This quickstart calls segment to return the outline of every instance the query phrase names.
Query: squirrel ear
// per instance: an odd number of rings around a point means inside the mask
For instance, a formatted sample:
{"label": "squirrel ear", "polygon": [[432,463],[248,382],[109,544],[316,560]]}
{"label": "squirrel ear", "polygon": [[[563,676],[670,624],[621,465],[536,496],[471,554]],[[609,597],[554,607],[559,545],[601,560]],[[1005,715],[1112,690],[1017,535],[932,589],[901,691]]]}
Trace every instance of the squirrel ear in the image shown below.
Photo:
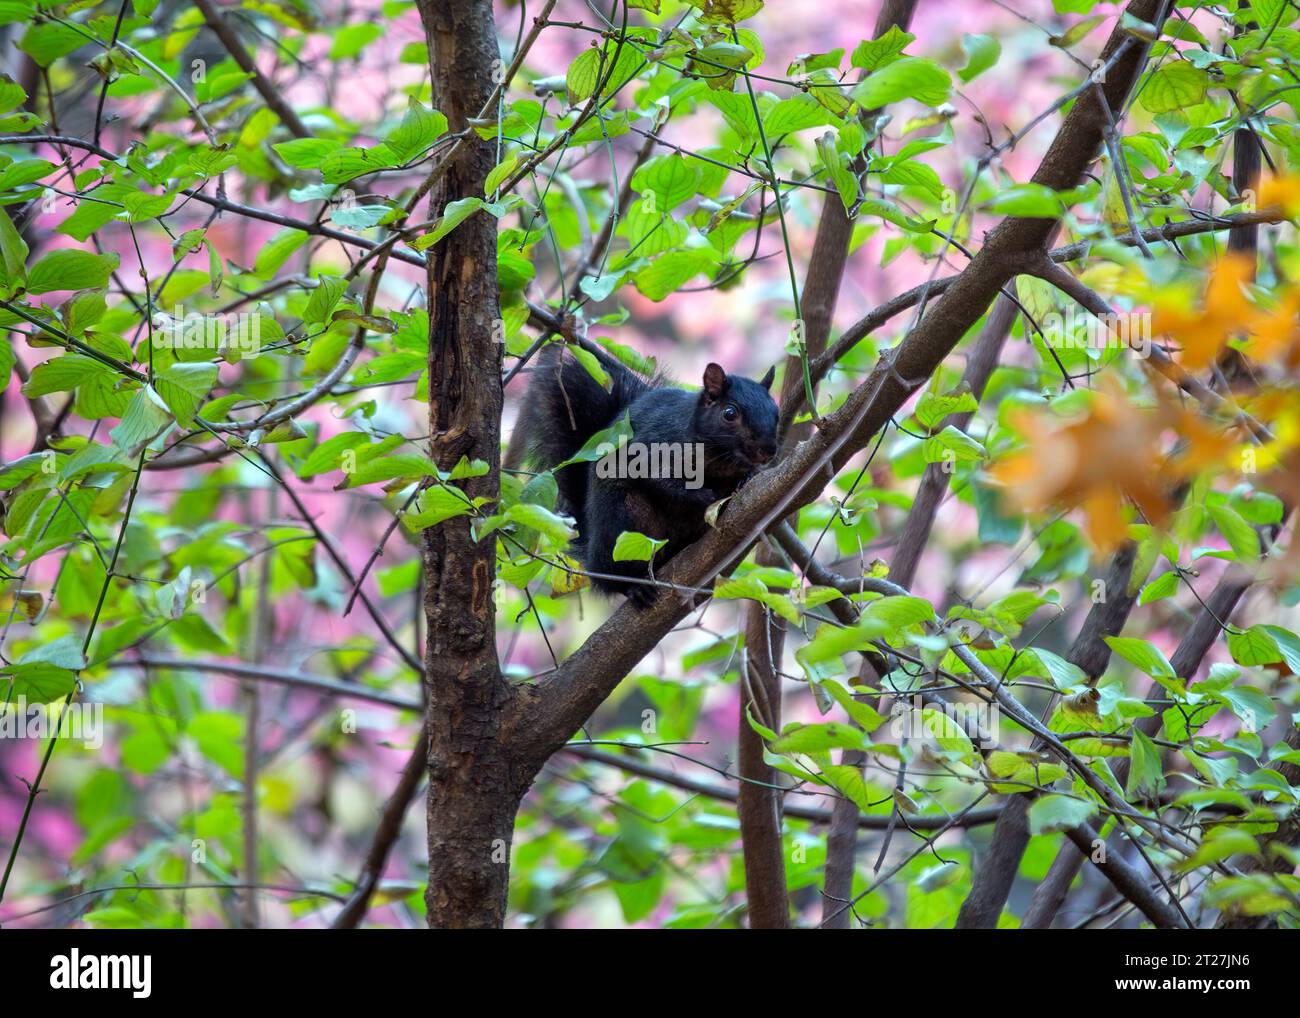
{"label": "squirrel ear", "polygon": [[775,367],[773,364],[760,380],[759,384],[766,390],[770,391],[775,375]]}
{"label": "squirrel ear", "polygon": [[703,377],[703,388],[706,394],[712,399],[719,398],[726,388],[728,381],[725,371],[716,363],[709,363],[706,367]]}

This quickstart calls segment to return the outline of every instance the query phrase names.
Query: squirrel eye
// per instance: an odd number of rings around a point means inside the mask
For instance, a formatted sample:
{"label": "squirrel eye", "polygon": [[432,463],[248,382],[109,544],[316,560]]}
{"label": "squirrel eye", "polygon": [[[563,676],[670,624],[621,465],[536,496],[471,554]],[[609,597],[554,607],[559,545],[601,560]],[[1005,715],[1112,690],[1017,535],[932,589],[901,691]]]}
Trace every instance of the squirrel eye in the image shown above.
{"label": "squirrel eye", "polygon": [[733,405],[729,404],[723,408],[722,415],[725,420],[730,421],[734,421],[738,415],[738,409]]}

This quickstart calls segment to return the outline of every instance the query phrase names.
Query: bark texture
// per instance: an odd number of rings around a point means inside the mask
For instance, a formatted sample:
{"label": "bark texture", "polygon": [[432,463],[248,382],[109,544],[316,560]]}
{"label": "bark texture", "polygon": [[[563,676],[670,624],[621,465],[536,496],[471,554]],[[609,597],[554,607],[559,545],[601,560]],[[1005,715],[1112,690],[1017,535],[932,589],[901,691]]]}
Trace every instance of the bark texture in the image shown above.
{"label": "bark texture", "polygon": [[[428,923],[434,928],[493,927],[503,923],[507,895],[510,845],[516,809],[528,783],[514,766],[504,730],[512,691],[499,671],[495,642],[493,586],[495,571],[494,540],[473,541],[468,517],[458,517],[424,531],[428,772],[429,885],[426,896]],[[497,497],[502,396],[500,346],[493,339],[493,324],[499,317],[495,220],[479,212],[430,249],[427,265],[429,319],[430,431],[433,460],[443,469],[451,469],[463,456],[487,462],[489,474],[461,482],[468,497]],[[491,0],[419,0],[431,68],[433,105],[447,115],[450,131],[459,131],[479,112],[491,92],[490,70],[498,57]],[[482,193],[484,180],[494,162],[492,147],[472,134],[430,191],[430,216],[437,216],[450,201]]]}
{"label": "bark texture", "polygon": [[[738,727],[737,765],[740,776],[737,807],[742,839],[749,924],[751,928],[787,928],[789,924],[789,902],[787,897],[782,832],[782,796],[776,771],[764,760],[764,739],[750,726],[745,708],[763,725],[779,732],[781,724],[781,680],[774,663],[781,661],[785,635],[783,621],[760,605],[751,605],[747,612],[745,642],[745,681]],[[766,549],[760,549],[759,562],[772,565],[773,558]]]}

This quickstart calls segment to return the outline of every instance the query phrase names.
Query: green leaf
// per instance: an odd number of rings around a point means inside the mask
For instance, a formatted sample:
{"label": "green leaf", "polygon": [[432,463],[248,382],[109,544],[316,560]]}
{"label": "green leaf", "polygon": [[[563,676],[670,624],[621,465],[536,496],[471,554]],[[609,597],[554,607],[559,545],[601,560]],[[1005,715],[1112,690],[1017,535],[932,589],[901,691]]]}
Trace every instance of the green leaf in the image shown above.
{"label": "green leaf", "polygon": [[1180,872],[1187,872],[1202,866],[1210,866],[1220,863],[1234,855],[1258,856],[1260,852],[1259,844],[1249,831],[1232,828],[1226,824],[1209,829],[1193,854],[1189,857],[1180,861],[1176,868]]}
{"label": "green leaf", "polygon": [[910,232],[927,234],[933,229],[935,220],[924,220],[908,216],[892,203],[881,199],[867,198],[859,203],[859,216],[877,216]]}
{"label": "green leaf", "polygon": [[1209,77],[1205,71],[1184,60],[1174,60],[1164,63],[1147,77],[1140,87],[1139,102],[1145,109],[1154,114],[1173,112],[1200,104],[1205,98],[1209,85]]}
{"label": "green leaf", "polygon": [[33,183],[51,173],[54,168],[53,164],[44,159],[24,159],[15,162],[4,168],[0,173],[0,192],[12,191],[25,185]]}
{"label": "green leaf", "polygon": [[1236,663],[1247,666],[1263,665],[1277,663],[1283,659],[1282,653],[1277,641],[1269,629],[1261,625],[1255,625],[1244,631],[1229,632],[1227,638],[1229,652]]}
{"label": "green leaf", "polygon": [[1126,795],[1129,799],[1140,798],[1152,799],[1162,792],[1166,784],[1163,772],[1159,748],[1140,730],[1133,728],[1131,732],[1132,740],[1130,755],[1130,769],[1126,786]]}
{"label": "green leaf", "polygon": [[612,553],[613,561],[650,561],[662,546],[667,544],[667,540],[658,540],[637,532],[625,531],[619,534]]}
{"label": "green leaf", "polygon": [[508,508],[505,514],[506,519],[538,531],[544,535],[557,545],[565,545],[576,536],[576,532],[570,524],[570,519],[550,511],[541,505],[526,503],[517,503]]}
{"label": "green leaf", "polygon": [[570,352],[573,356],[583,367],[592,378],[605,389],[609,390],[612,385],[612,379],[598,358],[591,351],[575,346],[570,348]]}
{"label": "green leaf", "polygon": [[1172,666],[1162,652],[1148,641],[1136,638],[1105,636],[1104,640],[1112,650],[1147,674],[1155,678],[1159,677],[1172,678],[1176,677]]}
{"label": "green leaf", "polygon": [[0,74],[0,114],[6,114],[22,105],[28,99],[24,90],[9,74]]}
{"label": "green leaf", "polygon": [[1039,675],[1047,679],[1059,690],[1063,691],[1086,682],[1087,676],[1083,669],[1055,653],[1044,648],[1036,647],[1021,653],[1008,678],[1013,679],[1018,678],[1022,675]]}
{"label": "green leaf", "polygon": [[414,512],[409,512],[403,516],[403,524],[414,533],[440,523],[448,519],[470,514],[475,510],[473,504],[465,497],[443,487],[435,486],[427,489],[420,495]]}
{"label": "green leaf", "polygon": [[840,150],[835,134],[828,132],[817,139],[816,145],[823,163],[840,197],[846,213],[851,213],[860,193],[860,186],[858,178],[852,171],[850,157]]}
{"label": "green leaf", "polygon": [[472,196],[447,203],[442,216],[437,219],[429,232],[420,236],[412,245],[418,250],[425,250],[439,241],[477,211],[487,208],[487,204],[482,199]]}
{"label": "green leaf", "polygon": [[182,427],[190,427],[199,408],[207,397],[218,376],[218,365],[210,363],[177,363],[171,365],[155,376],[155,385],[158,393],[170,409]]}
{"label": "green leaf", "polygon": [[[29,704],[48,703],[63,699],[75,688],[76,678],[74,672],[49,662],[30,661],[15,663],[0,669],[0,675],[7,675],[13,678],[13,687],[9,698],[11,703],[22,696]],[[10,683],[6,680],[0,680],[0,691],[8,692]]]}
{"label": "green leaf", "polygon": [[127,213],[127,221],[134,223],[144,222],[158,217],[167,212],[174,200],[174,195],[169,193],[155,194],[139,191],[134,191],[124,196],[122,201]]}
{"label": "green leaf", "polygon": [[290,167],[316,169],[321,167],[326,157],[343,146],[336,140],[315,138],[305,138],[276,143],[272,147]]}
{"label": "green leaf", "polygon": [[924,731],[933,737],[941,750],[953,758],[973,763],[976,755],[973,745],[968,735],[955,720],[943,712],[926,707],[920,712]]}
{"label": "green leaf", "polygon": [[593,435],[574,456],[554,466],[551,470],[555,471],[572,464],[596,461],[607,455],[611,448],[615,448],[630,440],[633,435],[629,415],[624,412],[613,424]]}
{"label": "green leaf", "polygon": [[[491,473],[491,468],[482,459],[469,459],[469,456],[462,456],[448,474],[444,475],[439,470],[439,475],[446,481],[463,481],[465,477],[485,477]],[[525,499],[523,502],[536,501],[536,499]]]}
{"label": "green leaf", "polygon": [[1049,43],[1057,48],[1068,49],[1075,45],[1088,35],[1093,29],[1106,20],[1105,15],[1097,15],[1082,20],[1069,27],[1065,32],[1049,38]]}
{"label": "green leaf", "polygon": [[651,265],[637,273],[633,280],[637,290],[650,300],[661,301],[695,276],[717,263],[717,255],[713,251],[702,249],[689,249],[669,252],[658,257]]}
{"label": "green leaf", "polygon": [[1030,182],[1003,188],[985,205],[986,210],[995,214],[1032,218],[1058,218],[1063,210],[1062,203],[1055,191],[1043,185]]}
{"label": "green leaf", "polygon": [[244,756],[241,744],[244,733],[244,723],[242,717],[233,714],[210,711],[200,713],[191,719],[187,727],[187,733],[195,742],[201,753],[237,779],[243,776]]}
{"label": "green leaf", "polygon": [[14,226],[7,211],[0,209],[0,269],[4,270],[0,283],[7,295],[26,280],[26,261],[29,250],[27,245]]}
{"label": "green leaf", "polygon": [[317,286],[312,292],[303,315],[303,322],[310,324],[325,323],[347,289],[347,281],[341,277],[321,274],[317,278]]}
{"label": "green leaf", "polygon": [[978,535],[981,542],[1011,544],[1018,539],[1023,527],[1023,520],[1019,515],[1006,510],[998,493],[987,485],[972,482],[971,486],[978,515]]}
{"label": "green leaf", "polygon": [[388,217],[393,211],[388,205],[369,204],[338,208],[331,211],[330,216],[331,222],[338,227],[350,230],[359,231],[370,229],[378,225]]}
{"label": "green leaf", "polygon": [[507,180],[514,171],[520,161],[518,155],[512,155],[502,160],[488,173],[484,183],[484,195],[489,197],[495,194],[496,190]]}
{"label": "green leaf", "polygon": [[754,110],[754,105],[748,96],[730,92],[710,92],[706,99],[719,109],[729,127],[744,139],[758,141],[758,123]]}
{"label": "green leaf", "polygon": [[341,26],[334,34],[333,42],[329,54],[331,60],[339,61],[352,59],[358,56],[363,49],[382,36],[384,24],[370,21],[363,21],[359,23]]}
{"label": "green leaf", "polygon": [[968,388],[963,387],[941,395],[927,389],[918,401],[914,412],[918,422],[929,432],[948,415],[975,412],[978,408],[978,402]]}
{"label": "green leaf", "polygon": [[447,117],[439,111],[429,109],[412,97],[408,100],[408,109],[398,127],[393,130],[384,141],[398,163],[405,163],[422,154],[437,139],[446,133],[448,125]]}
{"label": "green leaf", "polygon": [[19,663],[26,664],[39,662],[74,671],[78,671],[85,668],[87,664],[81,645],[81,641],[73,635],[65,635],[45,643],[27,652],[19,659]]}
{"label": "green leaf", "polygon": [[30,26],[18,44],[18,48],[31,56],[34,62],[41,67],[49,67],[55,60],[89,44],[89,40],[83,32],[64,24],[53,21],[44,21]]}
{"label": "green leaf", "polygon": [[1223,690],[1220,694],[1221,699],[1228,705],[1230,710],[1243,722],[1243,732],[1256,733],[1264,731],[1277,715],[1277,710],[1269,696],[1262,691],[1251,686],[1237,685]]}
{"label": "green leaf", "polygon": [[420,479],[436,477],[438,473],[437,468],[427,456],[416,453],[401,453],[396,455],[378,456],[367,459],[359,465],[355,471],[349,473],[346,486],[350,488],[381,482],[401,480],[410,483]]}
{"label": "green leaf", "polygon": [[967,83],[982,73],[995,65],[1001,53],[1000,43],[993,36],[981,34],[968,34],[962,36],[962,47],[967,56],[967,64],[958,74],[961,81]]}
{"label": "green leaf", "polygon": [[296,471],[299,477],[306,479],[322,473],[341,469],[345,452],[370,443],[370,437],[364,433],[353,431],[345,431],[328,439],[314,448],[303,462],[298,465]]}
{"label": "green leaf", "polygon": [[1282,522],[1284,506],[1279,497],[1263,491],[1249,491],[1244,494],[1234,494],[1230,499],[1231,506],[1249,523],[1258,526]]}
{"label": "green leaf", "polygon": [[278,232],[265,244],[259,250],[254,263],[254,270],[257,276],[264,279],[270,279],[281,268],[285,261],[308,240],[308,234],[301,230],[290,228]]}
{"label": "green leaf", "polygon": [[832,117],[828,122],[840,126],[842,130],[853,131],[853,121],[841,123],[840,119],[849,116],[855,105],[833,71],[826,69],[819,69],[808,76],[809,93],[814,101],[823,107]]}
{"label": "green leaf", "polygon": [[1049,761],[1032,751],[1013,752],[1002,750],[996,750],[988,754],[985,763],[990,775],[1004,780],[991,782],[992,790],[1000,794],[1012,794],[1023,793],[1036,788],[1045,788],[1066,775],[1064,766]]}
{"label": "green leaf", "polygon": [[964,432],[953,426],[949,425],[936,435],[927,438],[923,444],[923,455],[927,463],[979,462],[985,458],[987,454],[983,446]]}
{"label": "green leaf", "polygon": [[860,768],[846,765],[826,765],[821,768],[821,775],[839,792],[858,806],[860,811],[869,812],[876,808]]}
{"label": "green leaf", "polygon": [[4,392],[8,387],[16,361],[16,357],[9,339],[0,337],[0,393]]}
{"label": "green leaf", "polygon": [[649,160],[633,177],[633,187],[644,195],[643,202],[653,201],[653,207],[647,210],[666,214],[695,195],[702,175],[701,171],[696,161],[689,162],[676,152]]}
{"label": "green leaf", "polygon": [[32,371],[28,382],[23,385],[22,390],[27,397],[37,397],[56,392],[70,391],[94,375],[110,375],[112,371],[96,359],[80,354],[64,354],[37,365]]}
{"label": "green leaf", "polygon": [[869,71],[874,71],[898,59],[903,51],[917,37],[891,24],[887,32],[876,39],[861,42],[854,50],[850,58],[851,66]]}
{"label": "green leaf", "polygon": [[135,455],[140,447],[154,441],[172,422],[172,415],[164,402],[150,386],[143,386],[135,391],[118,425],[111,430],[110,437],[114,444],[131,455]]}
{"label": "green leaf", "polygon": [[824,53],[808,53],[797,56],[787,67],[786,76],[794,76],[808,74],[821,69],[838,69],[845,52],[843,48],[838,48]]}
{"label": "green leaf", "polygon": [[756,15],[764,8],[763,0],[686,0],[691,6],[700,9],[700,20],[710,23],[717,24],[735,25]]}
{"label": "green leaf", "polygon": [[844,709],[854,723],[868,733],[873,732],[883,725],[887,718],[865,701],[856,699],[848,689],[835,680],[827,680],[819,684],[837,704]]}
{"label": "green leaf", "polygon": [[1073,829],[1091,818],[1097,811],[1097,805],[1091,801],[1058,794],[1051,794],[1040,797],[1031,804],[1028,815],[1030,832],[1034,835],[1046,834]]}
{"label": "green leaf", "polygon": [[1225,504],[1207,504],[1207,510],[1239,561],[1248,564],[1255,562],[1260,556],[1260,547],[1258,534],[1240,514]]}
{"label": "green leaf", "polygon": [[1172,596],[1177,591],[1179,584],[1179,575],[1175,570],[1170,570],[1145,585],[1140,592],[1137,603],[1141,606]]}
{"label": "green leaf", "polygon": [[692,51],[691,71],[705,80],[711,89],[728,90],[732,88],[737,72],[747,66],[756,54],[744,45],[729,41],[718,41]]}
{"label": "green leaf", "polygon": [[588,99],[594,92],[599,82],[602,59],[600,50],[593,47],[584,50],[571,63],[566,74],[566,88],[569,104],[573,105]]}
{"label": "green leaf", "polygon": [[864,109],[878,109],[905,99],[913,99],[926,105],[937,106],[947,101],[951,90],[951,80],[947,71],[934,61],[924,58],[904,57],[873,72],[854,89],[853,97]]}
{"label": "green leaf", "polygon": [[861,618],[851,628],[828,625],[819,626],[813,638],[796,652],[796,658],[810,678],[819,681],[829,677],[827,667],[838,662],[843,654],[861,650],[883,639],[893,631],[888,622],[880,618]]}
{"label": "green leaf", "polygon": [[1272,637],[1282,656],[1282,659],[1293,673],[1300,674],[1300,638],[1294,633],[1282,627],[1273,625],[1264,625],[1263,629]]}
{"label": "green leaf", "polygon": [[865,749],[868,745],[865,735],[861,730],[853,726],[835,722],[808,724],[794,724],[787,726],[771,745],[772,751],[778,753],[816,753],[838,748]]}
{"label": "green leaf", "polygon": [[936,618],[933,606],[926,599],[910,595],[884,596],[867,602],[861,611],[860,620],[883,623],[890,629],[896,631],[919,624],[936,622]]}
{"label": "green leaf", "polygon": [[106,286],[111,272],[119,265],[120,257],[113,253],[100,255],[75,249],[60,249],[49,254],[36,263],[29,272],[27,286],[28,292],[37,293],[66,290],[98,289]]}
{"label": "green leaf", "polygon": [[360,176],[391,168],[402,162],[386,144],[382,143],[371,148],[345,148],[332,152],[324,158],[320,167],[324,181],[330,184],[341,184]]}

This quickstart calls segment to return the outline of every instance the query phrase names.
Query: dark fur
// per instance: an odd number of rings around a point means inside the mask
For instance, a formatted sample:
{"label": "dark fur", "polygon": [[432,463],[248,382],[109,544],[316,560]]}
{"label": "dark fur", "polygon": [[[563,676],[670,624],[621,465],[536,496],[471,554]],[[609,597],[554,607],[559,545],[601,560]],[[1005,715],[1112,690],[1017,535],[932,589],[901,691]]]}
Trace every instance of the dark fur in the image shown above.
{"label": "dark fur", "polygon": [[[530,461],[536,468],[549,469],[571,457],[596,433],[612,425],[623,412],[629,412],[634,441],[644,443],[702,443],[705,454],[704,487],[690,490],[683,478],[647,479],[603,478],[597,475],[595,462],[570,465],[556,472],[561,511],[573,516],[578,524],[577,554],[588,571],[637,578],[649,576],[645,561],[613,561],[613,548],[621,531],[636,531],[668,542],[655,558],[655,569],[707,532],[703,511],[712,503],[732,493],[776,452],[777,407],[767,390],[773,377],[770,371],[762,383],[738,376],[727,376],[715,364],[706,369],[704,387],[692,392],[666,385],[662,378],[644,379],[608,356],[599,356],[613,383],[608,392],[573,358],[554,345],[543,350],[532,378],[518,427],[526,428]],[[653,586],[592,578],[597,589],[627,594],[638,606],[649,603],[657,590]],[[727,407],[735,407],[734,420],[726,420]]]}

